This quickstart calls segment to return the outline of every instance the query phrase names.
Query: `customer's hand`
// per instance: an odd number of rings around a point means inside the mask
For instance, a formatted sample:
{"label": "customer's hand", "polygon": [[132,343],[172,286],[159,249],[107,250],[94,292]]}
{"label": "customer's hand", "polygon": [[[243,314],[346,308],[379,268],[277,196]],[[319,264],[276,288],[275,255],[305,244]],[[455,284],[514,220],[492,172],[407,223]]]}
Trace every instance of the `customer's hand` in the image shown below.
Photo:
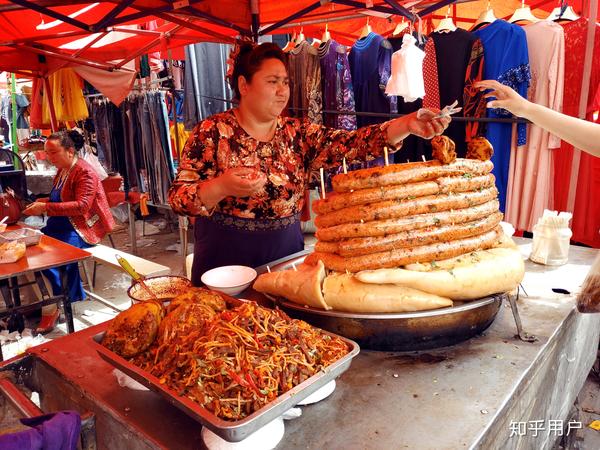
{"label": "customer's hand", "polygon": [[43,215],[46,211],[46,203],[42,202],[36,202],[32,203],[23,210],[23,214],[29,216],[38,216]]}
{"label": "customer's hand", "polygon": [[219,182],[221,192],[226,196],[243,197],[248,197],[253,195],[263,189],[266,183],[267,179],[266,175],[262,172],[254,168],[238,167],[228,169],[221,175],[217,178]]}
{"label": "customer's hand", "polygon": [[527,100],[522,97],[515,91],[513,89],[494,80],[486,80],[475,83],[475,86],[481,90],[490,90],[492,91],[485,94],[485,98],[496,98],[487,103],[487,108],[502,108],[507,110],[517,116],[523,116],[529,104]]}

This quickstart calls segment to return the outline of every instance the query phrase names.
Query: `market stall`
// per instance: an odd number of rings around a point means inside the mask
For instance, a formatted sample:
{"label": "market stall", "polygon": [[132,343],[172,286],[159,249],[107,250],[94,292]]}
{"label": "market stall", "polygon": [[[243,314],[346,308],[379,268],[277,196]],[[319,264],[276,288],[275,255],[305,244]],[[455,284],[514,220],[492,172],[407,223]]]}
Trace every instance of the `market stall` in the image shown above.
{"label": "market stall", "polygon": [[[537,86],[552,67],[551,107],[559,109],[565,52],[560,39],[545,54],[563,56],[534,65],[534,45],[543,33],[529,40],[522,28],[497,19],[465,36],[460,54],[469,58],[446,74],[455,46],[447,29],[433,32],[419,55],[435,75],[417,72],[424,86],[414,97],[393,82],[392,24],[390,16],[365,19],[362,3],[336,1],[303,4],[295,14],[271,2],[253,2],[226,18],[221,9],[232,4],[206,2],[178,7],[168,2],[150,9],[133,1],[91,17],[93,36],[64,52],[11,40],[9,50],[24,50],[34,63],[40,54],[74,64],[75,54],[85,52],[89,69],[115,71],[145,53],[200,38],[182,30],[189,24],[195,33],[207,32],[187,15],[211,24],[213,40],[227,43],[233,33],[255,38],[283,29],[336,34],[354,45],[347,56],[344,48],[330,75],[340,81],[351,71],[356,101],[351,108],[336,96],[329,110],[314,100],[325,91],[315,48],[305,40],[295,40],[288,55],[292,77],[291,115],[349,130],[397,116],[399,100],[431,99],[431,85],[437,89],[437,103],[411,105],[415,113],[423,106],[446,107],[437,119],[447,119],[459,104],[466,110],[426,153],[405,141],[405,153],[390,154],[376,127],[373,154],[383,154],[384,167],[353,171],[339,153],[321,153],[323,165],[339,173],[331,179],[332,193],[320,167],[320,197],[314,204],[317,244],[307,256],[289,255],[258,268],[256,287],[238,295],[269,307],[276,306],[309,323],[303,330],[315,338],[307,348],[294,322],[284,314],[212,292],[185,291],[167,307],[154,292],[114,320],[43,345],[3,365],[1,371],[13,375],[20,388],[38,392],[42,411],[73,409],[94,419],[97,448],[202,447],[201,426],[234,442],[248,436],[316,389],[315,380],[329,381],[342,373],[331,396],[303,409],[303,416],[287,422],[279,448],[345,448],[356,446],[427,448],[552,448],[559,438],[579,427],[570,409],[595,359],[599,337],[598,318],[575,311],[575,298],[598,251],[569,245],[567,234],[551,236],[542,244],[519,239],[517,249],[501,225],[504,210],[519,230],[530,230],[543,209],[550,206],[551,144],[540,151],[546,170],[534,176],[518,164],[514,138],[524,145],[526,122],[517,118],[485,113],[485,101],[473,84],[487,73],[526,94],[531,76]],[[159,206],[170,200],[176,212],[232,222],[225,214],[238,208],[251,219],[252,210],[229,205],[196,214],[200,208],[190,200],[197,192],[199,175],[215,169],[210,150],[199,156],[182,179],[174,178],[180,143],[171,148],[165,94],[139,84],[137,94],[126,96],[120,109],[101,98],[90,102],[110,164],[125,176],[125,191],[136,187]],[[585,117],[589,89],[598,89],[600,79],[590,77],[594,19],[563,26],[579,38],[587,35],[588,49],[582,77],[570,82],[580,93],[576,106]],[[418,20],[450,2],[422,5],[418,13],[390,0],[365,9],[384,15],[398,13],[414,23],[397,45],[422,38]],[[104,28],[133,23],[148,15],[171,21],[157,34],[134,31],[134,40],[120,39],[101,50],[93,46],[118,30]],[[77,33],[88,10],[77,10],[76,20],[69,5],[63,13],[54,12],[63,33]],[[387,95],[375,106],[358,88],[362,76],[379,90],[385,78]],[[523,197],[543,177],[547,195],[526,212]],[[360,71],[383,52],[386,69],[371,80]],[[298,188],[275,177],[272,190],[283,197]],[[152,331],[124,326],[139,313]],[[229,123],[214,125],[220,137],[231,137]],[[175,89],[169,89],[174,124],[177,129]],[[132,389],[130,379],[114,373],[115,366],[142,384]],[[565,217],[553,215],[555,228],[568,228]],[[493,28],[502,28],[506,41],[488,35]],[[523,261],[532,254],[555,266]],[[578,216],[583,230],[597,219]],[[315,71],[309,73],[304,57],[311,54]],[[486,124],[489,141],[473,129]],[[563,27],[551,22],[549,28],[564,37]],[[140,50],[125,54],[127,44],[138,43]],[[319,170],[311,162],[303,167],[306,172]],[[51,15],[47,6],[35,6],[40,12]],[[298,216],[297,202],[288,210]],[[353,160],[373,156],[365,151]],[[504,67],[489,69],[502,59]],[[291,160],[294,169],[305,161]],[[294,355],[288,371],[288,352]],[[459,82],[444,86],[454,76]]]}
{"label": "market stall", "polygon": [[[571,413],[571,407],[594,361],[598,342],[599,318],[594,315],[580,315],[575,309],[573,295],[555,294],[552,287],[574,292],[579,288],[595,255],[594,250],[571,247],[569,264],[555,268],[528,263],[523,286],[529,295],[518,302],[524,328],[539,339],[534,343],[524,342],[515,337],[516,329],[510,309],[506,303],[501,308],[497,319],[482,335],[455,346],[419,352],[395,353],[363,350],[353,361],[350,369],[337,380],[337,388],[328,399],[303,408],[301,417],[285,422],[285,435],[277,448],[342,448],[369,446],[375,442],[379,448],[400,447],[431,449],[464,447],[485,448],[552,448],[563,432],[574,433],[581,425]],[[4,364],[2,371],[15,370],[20,385],[39,393],[43,411],[69,409],[94,413],[96,422],[96,441],[99,448],[117,448],[127,441],[127,448],[169,447],[194,448],[201,446],[201,425],[156,394],[121,387],[112,372],[114,368],[99,356],[92,338],[108,326],[103,324],[33,349],[28,355]],[[520,422],[528,425],[535,420],[544,420],[538,434],[516,432]],[[526,256],[530,252],[531,241],[519,240],[520,251]],[[81,358],[72,358],[72,352],[77,352]]]}

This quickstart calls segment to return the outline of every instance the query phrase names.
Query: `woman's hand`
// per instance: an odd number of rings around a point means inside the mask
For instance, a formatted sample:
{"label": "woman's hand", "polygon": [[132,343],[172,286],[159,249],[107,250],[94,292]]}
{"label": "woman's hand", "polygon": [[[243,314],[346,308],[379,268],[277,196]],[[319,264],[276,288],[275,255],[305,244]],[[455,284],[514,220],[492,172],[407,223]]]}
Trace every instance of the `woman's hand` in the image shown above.
{"label": "woman's hand", "polygon": [[210,180],[203,182],[200,191],[200,198],[203,205],[208,209],[212,208],[226,197],[230,196],[239,197],[248,197],[253,195],[262,189],[266,183],[267,179],[265,174],[255,169],[251,168],[238,167],[229,169],[219,176]]}
{"label": "woman's hand", "polygon": [[35,202],[33,203],[32,203],[27,207],[23,210],[23,214],[29,216],[39,216],[43,215],[46,211],[46,203],[42,202]]}
{"label": "woman's hand", "polygon": [[440,111],[439,110],[423,109],[422,110],[419,118],[416,112],[406,116],[408,121],[408,131],[412,134],[426,139],[430,139],[443,133],[448,126],[451,120],[450,116],[446,116],[439,118],[435,118]]}
{"label": "woman's hand", "polygon": [[262,172],[253,168],[237,167],[239,168],[232,168],[227,170],[221,175],[217,179],[220,183],[221,192],[226,196],[243,197],[248,197],[253,195],[263,189],[267,180],[266,175]]}
{"label": "woman's hand", "polygon": [[507,110],[517,116],[524,116],[526,110],[529,104],[527,100],[522,97],[515,91],[513,89],[494,80],[486,80],[475,83],[475,86],[481,90],[485,90],[489,89],[492,91],[485,94],[485,98],[495,97],[497,99],[487,102],[487,108],[502,108]]}
{"label": "woman's hand", "polygon": [[426,139],[430,139],[443,133],[451,121],[451,117],[434,118],[440,111],[438,110],[423,109],[420,117],[417,117],[417,112],[412,113],[396,119],[390,122],[387,128],[387,142],[393,145],[397,145],[410,134],[413,134]]}

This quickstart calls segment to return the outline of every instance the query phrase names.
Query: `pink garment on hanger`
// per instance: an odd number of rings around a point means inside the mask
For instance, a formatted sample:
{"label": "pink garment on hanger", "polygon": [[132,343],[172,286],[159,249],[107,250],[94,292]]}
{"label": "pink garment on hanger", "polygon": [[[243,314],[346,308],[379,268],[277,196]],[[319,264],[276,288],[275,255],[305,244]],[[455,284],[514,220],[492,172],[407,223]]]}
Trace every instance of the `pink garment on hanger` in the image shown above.
{"label": "pink garment on hanger", "polygon": [[[529,124],[527,142],[526,146],[516,147],[514,138],[512,143],[505,220],[513,225],[517,230],[531,231],[545,209],[553,209],[554,173],[553,159],[555,149],[560,148],[561,140],[538,126]],[[562,111],[564,84],[564,63],[565,53],[563,28],[557,23],[550,21],[542,21],[522,27],[526,33],[531,73],[531,82],[528,94],[528,100],[557,111]]]}
{"label": "pink garment on hanger", "polygon": [[119,106],[121,102],[125,99],[132,89],[136,74],[135,72],[123,71],[117,71],[109,72],[99,69],[86,66],[77,66],[72,68],[77,74],[87,81],[105,96],[111,100],[115,105]]}

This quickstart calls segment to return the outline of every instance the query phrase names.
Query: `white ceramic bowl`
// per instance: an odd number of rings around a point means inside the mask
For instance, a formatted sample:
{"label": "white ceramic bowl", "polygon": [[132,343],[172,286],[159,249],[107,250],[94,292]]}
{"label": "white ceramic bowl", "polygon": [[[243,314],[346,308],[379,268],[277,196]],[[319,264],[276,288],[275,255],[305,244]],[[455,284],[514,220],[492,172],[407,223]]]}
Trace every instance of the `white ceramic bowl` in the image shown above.
{"label": "white ceramic bowl", "polygon": [[257,276],[257,272],[251,267],[236,265],[219,267],[209,270],[202,275],[201,280],[209,289],[217,290],[232,296],[239,294],[249,287]]}

